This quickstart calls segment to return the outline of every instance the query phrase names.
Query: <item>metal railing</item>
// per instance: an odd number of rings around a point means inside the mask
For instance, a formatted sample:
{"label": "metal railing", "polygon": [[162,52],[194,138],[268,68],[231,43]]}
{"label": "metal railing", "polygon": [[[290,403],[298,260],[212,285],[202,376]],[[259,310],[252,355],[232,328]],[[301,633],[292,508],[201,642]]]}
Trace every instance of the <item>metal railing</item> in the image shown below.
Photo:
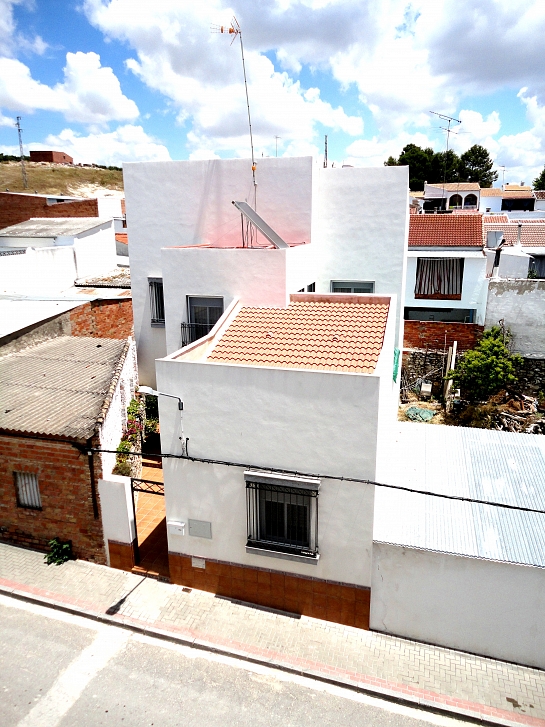
{"label": "metal railing", "polygon": [[212,329],[215,324],[188,323],[182,322],[181,325],[181,347],[187,346],[208,334]]}

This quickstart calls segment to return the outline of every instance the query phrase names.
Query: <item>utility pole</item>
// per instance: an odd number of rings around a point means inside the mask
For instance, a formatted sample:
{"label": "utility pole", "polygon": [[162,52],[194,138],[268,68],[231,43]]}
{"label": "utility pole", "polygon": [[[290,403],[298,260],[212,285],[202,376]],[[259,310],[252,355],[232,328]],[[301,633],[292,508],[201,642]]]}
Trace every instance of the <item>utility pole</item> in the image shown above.
{"label": "utility pole", "polygon": [[26,173],[24,155],[22,139],[22,131],[20,123],[21,121],[21,117],[17,116],[16,126],[18,130],[18,135],[20,152],[21,166],[24,190],[28,188],[27,174]]}
{"label": "utility pole", "polygon": [[278,140],[282,137],[275,135],[275,155],[277,158],[278,154],[277,155],[278,147]]}
{"label": "utility pole", "polygon": [[323,165],[326,169],[328,165],[328,137],[329,136],[325,135],[324,154],[324,161]]}

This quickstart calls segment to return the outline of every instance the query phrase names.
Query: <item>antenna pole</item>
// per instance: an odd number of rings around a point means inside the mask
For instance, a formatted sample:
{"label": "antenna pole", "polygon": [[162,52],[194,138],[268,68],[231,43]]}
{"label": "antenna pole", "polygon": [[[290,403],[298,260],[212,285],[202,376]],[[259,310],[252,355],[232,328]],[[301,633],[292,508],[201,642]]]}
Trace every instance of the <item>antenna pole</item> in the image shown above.
{"label": "antenna pole", "polygon": [[278,140],[282,137],[275,135],[275,154],[276,158],[278,155],[277,153],[278,149]]}
{"label": "antenna pole", "polygon": [[19,147],[20,151],[21,167],[23,183],[24,190],[28,188],[28,184],[26,170],[25,166],[24,153],[22,139],[22,131],[20,123],[21,121],[21,117],[17,116],[16,126],[18,130]]}
{"label": "antenna pole", "polygon": [[250,137],[252,165],[252,174],[254,189],[254,209],[257,209],[257,196],[256,167],[254,153],[253,137],[252,130],[250,109],[248,89],[244,52],[243,45],[242,32],[236,18],[234,18],[240,41],[241,52],[245,89]]}
{"label": "antenna pole", "polygon": [[324,154],[324,161],[323,165],[325,169],[328,165],[328,137],[329,136],[325,135]]}
{"label": "antenna pole", "polygon": [[450,133],[458,133],[451,130],[451,124],[454,122],[458,124],[462,124],[461,120],[436,112],[431,111],[429,112],[448,122],[448,124],[446,129],[447,133],[447,139],[444,166],[442,197],[445,201],[445,211],[446,209],[445,185],[446,183],[446,172],[447,162],[449,147],[449,143]]}

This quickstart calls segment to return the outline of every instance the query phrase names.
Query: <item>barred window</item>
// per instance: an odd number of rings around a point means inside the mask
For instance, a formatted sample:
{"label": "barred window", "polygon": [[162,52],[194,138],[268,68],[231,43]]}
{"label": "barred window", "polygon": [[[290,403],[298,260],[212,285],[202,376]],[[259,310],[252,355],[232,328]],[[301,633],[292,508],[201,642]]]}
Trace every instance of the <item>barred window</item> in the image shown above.
{"label": "barred window", "polygon": [[264,473],[246,472],[248,538],[246,546],[287,553],[314,557],[318,555],[318,499],[319,481],[289,476],[281,476]]}
{"label": "barred window", "polygon": [[38,482],[38,477],[36,474],[23,472],[14,472],[14,478],[18,508],[19,507],[34,509],[42,509],[42,506]]}
{"label": "barred window", "polygon": [[163,283],[162,279],[149,279],[150,308],[151,310],[151,326],[165,326],[164,298],[163,289]]}
{"label": "barred window", "polygon": [[417,263],[415,291],[415,298],[450,300],[460,300],[462,295],[462,288],[464,264],[464,258],[418,258]]}

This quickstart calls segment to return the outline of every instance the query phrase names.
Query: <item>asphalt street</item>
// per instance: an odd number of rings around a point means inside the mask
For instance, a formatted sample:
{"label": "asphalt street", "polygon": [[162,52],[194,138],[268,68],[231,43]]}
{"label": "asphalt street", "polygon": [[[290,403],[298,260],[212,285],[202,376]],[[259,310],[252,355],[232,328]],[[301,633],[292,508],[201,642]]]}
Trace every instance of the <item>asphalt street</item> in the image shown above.
{"label": "asphalt street", "polygon": [[272,669],[135,634],[125,629],[98,624],[84,618],[0,596],[0,727],[95,727],[110,725],[170,727],[177,726],[297,727],[351,725],[381,727],[416,727],[430,724],[457,727],[464,724],[461,720],[431,714]]}

